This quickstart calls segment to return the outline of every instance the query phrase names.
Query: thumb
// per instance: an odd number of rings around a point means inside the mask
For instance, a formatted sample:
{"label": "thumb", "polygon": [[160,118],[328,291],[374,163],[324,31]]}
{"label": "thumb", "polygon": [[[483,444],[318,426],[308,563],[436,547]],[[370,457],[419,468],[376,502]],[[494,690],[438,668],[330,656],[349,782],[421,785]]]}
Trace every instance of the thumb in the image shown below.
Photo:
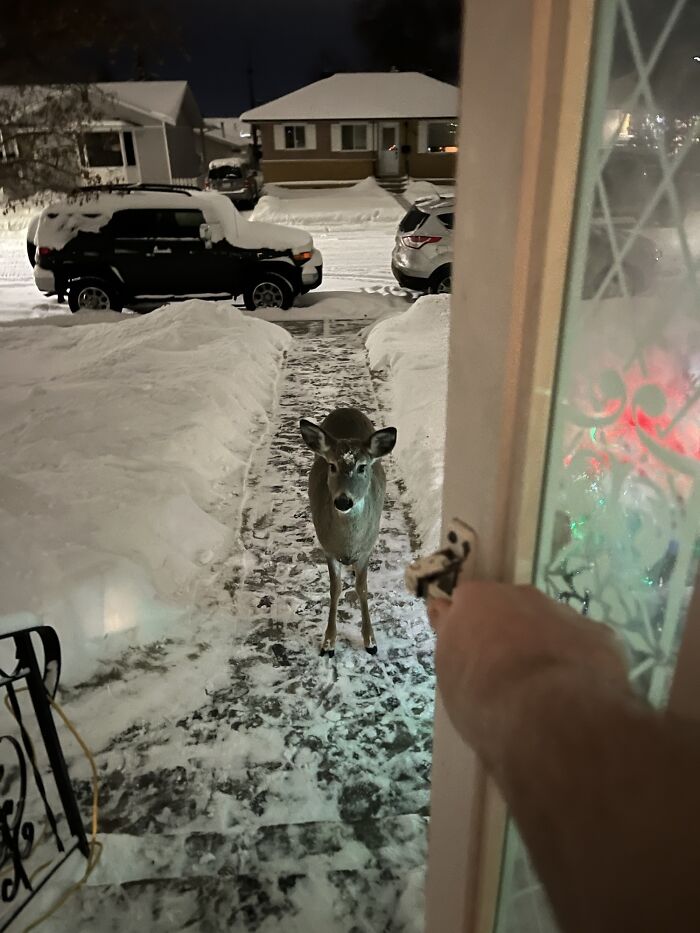
{"label": "thumb", "polygon": [[451,601],[440,598],[429,598],[427,605],[427,610],[430,623],[433,628],[437,633],[445,620],[451,606]]}

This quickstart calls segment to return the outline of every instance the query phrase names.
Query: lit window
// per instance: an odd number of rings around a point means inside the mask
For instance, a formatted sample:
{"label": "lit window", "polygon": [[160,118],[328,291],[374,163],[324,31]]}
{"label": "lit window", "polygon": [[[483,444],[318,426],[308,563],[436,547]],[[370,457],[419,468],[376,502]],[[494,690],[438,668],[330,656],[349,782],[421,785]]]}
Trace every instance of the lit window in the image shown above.
{"label": "lit window", "polygon": [[367,124],[341,124],[341,149],[345,151],[350,150],[368,150],[367,139]]}
{"label": "lit window", "polygon": [[428,152],[437,153],[456,153],[458,150],[458,125],[456,121],[445,121],[443,122],[431,122],[427,124],[427,139],[426,148]]}
{"label": "lit window", "polygon": [[306,127],[302,125],[288,125],[284,127],[284,141],[286,149],[306,149]]}

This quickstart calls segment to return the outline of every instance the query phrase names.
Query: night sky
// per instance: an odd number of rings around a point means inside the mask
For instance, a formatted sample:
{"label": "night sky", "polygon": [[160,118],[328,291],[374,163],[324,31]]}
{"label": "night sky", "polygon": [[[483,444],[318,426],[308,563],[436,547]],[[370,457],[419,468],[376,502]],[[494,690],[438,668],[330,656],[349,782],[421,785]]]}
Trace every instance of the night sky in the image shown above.
{"label": "night sky", "polygon": [[[151,77],[166,79],[185,79],[189,81],[203,114],[209,116],[235,116],[251,106],[247,73],[248,64],[252,65],[256,102],[261,103],[285,94],[321,77],[323,73],[368,68],[368,56],[352,27],[353,0],[211,0],[173,0],[171,8],[177,12],[185,53],[167,53],[162,62],[146,60],[145,64]],[[114,67],[114,79],[133,77],[126,65]]]}

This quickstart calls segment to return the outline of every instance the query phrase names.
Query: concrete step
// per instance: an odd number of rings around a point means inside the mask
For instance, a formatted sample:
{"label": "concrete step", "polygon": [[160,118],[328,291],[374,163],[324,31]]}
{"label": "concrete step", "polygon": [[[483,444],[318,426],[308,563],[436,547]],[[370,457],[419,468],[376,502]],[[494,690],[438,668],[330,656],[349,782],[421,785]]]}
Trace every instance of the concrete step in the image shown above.
{"label": "concrete step", "polygon": [[409,181],[408,176],[404,175],[405,176],[395,176],[377,177],[378,184],[384,189],[392,193],[397,193],[401,194],[405,191]]}

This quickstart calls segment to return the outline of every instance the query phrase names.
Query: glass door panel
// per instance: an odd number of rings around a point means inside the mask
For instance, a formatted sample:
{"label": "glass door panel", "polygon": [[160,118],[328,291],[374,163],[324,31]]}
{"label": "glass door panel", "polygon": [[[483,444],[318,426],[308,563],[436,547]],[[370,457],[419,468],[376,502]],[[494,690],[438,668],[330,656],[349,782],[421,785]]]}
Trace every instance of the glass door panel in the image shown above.
{"label": "glass door panel", "polygon": [[[632,683],[656,706],[666,703],[698,562],[700,518],[700,191],[700,104],[689,92],[688,66],[700,67],[682,41],[698,18],[697,8],[684,0],[654,5],[636,0],[600,0],[569,270],[534,582],[543,590],[592,618],[614,625],[630,650]],[[511,824],[507,836],[495,933],[548,933],[557,929],[522,842]]]}

